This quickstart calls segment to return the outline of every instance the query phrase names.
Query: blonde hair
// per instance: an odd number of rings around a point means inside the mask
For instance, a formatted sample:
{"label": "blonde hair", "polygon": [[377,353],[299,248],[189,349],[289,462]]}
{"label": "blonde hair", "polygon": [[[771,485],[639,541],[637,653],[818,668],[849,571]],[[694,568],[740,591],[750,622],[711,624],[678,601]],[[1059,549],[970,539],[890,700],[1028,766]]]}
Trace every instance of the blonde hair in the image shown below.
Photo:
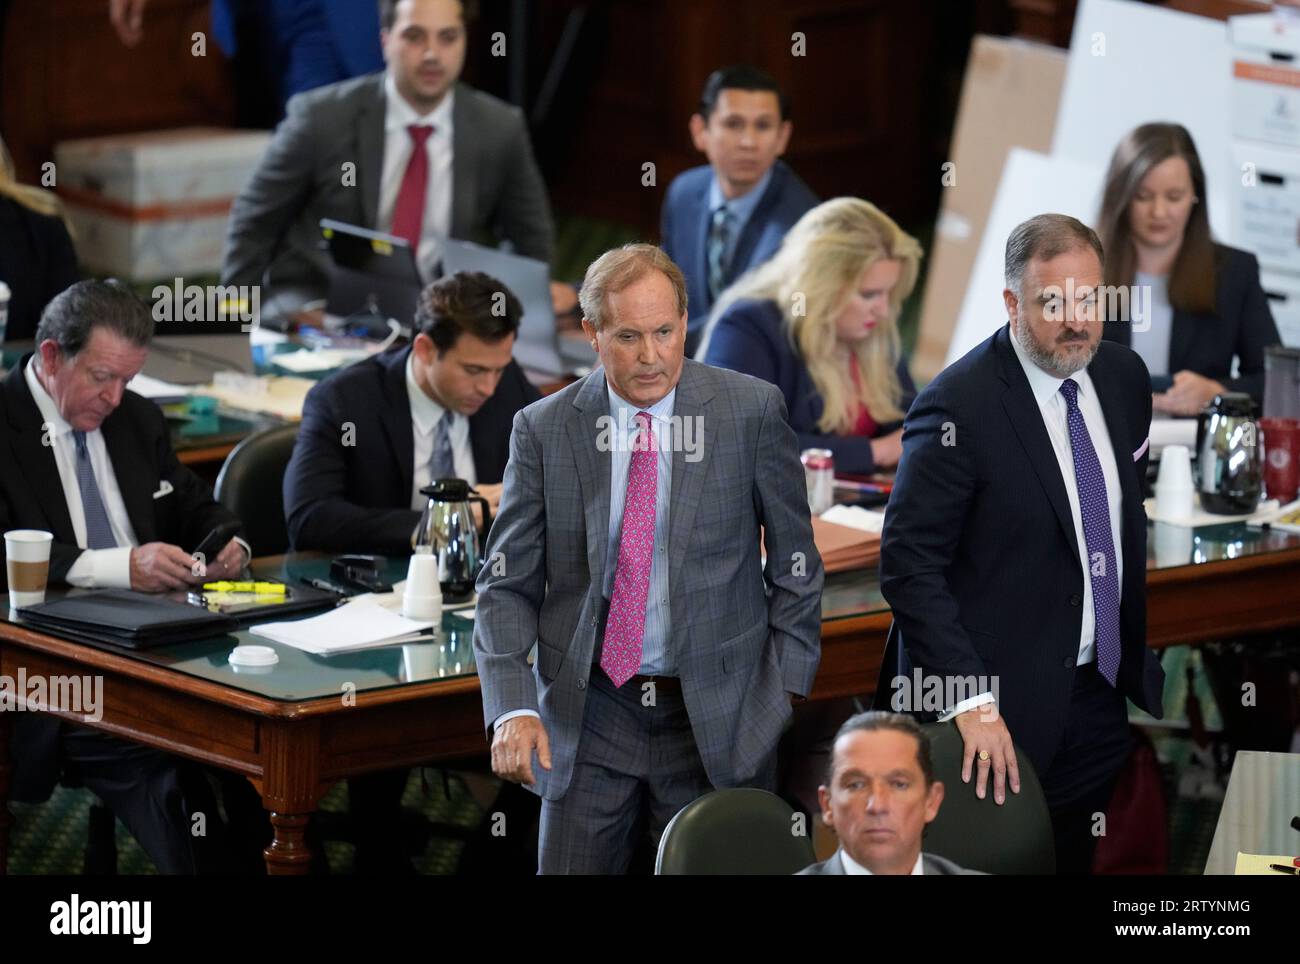
{"label": "blonde hair", "polygon": [[604,253],[588,267],[579,295],[580,303],[584,318],[597,330],[602,329],[605,321],[608,296],[622,291],[652,270],[664,274],[673,286],[678,317],[686,312],[687,298],[685,279],[680,269],[664,251],[657,246],[645,243],[631,243]]}
{"label": "blonde hair", "polygon": [[[825,406],[817,428],[827,434],[848,432],[854,426],[859,401],[877,424],[901,419],[901,389],[896,369],[901,350],[897,321],[901,306],[916,284],[922,252],[919,243],[870,202],[844,196],[827,201],[809,211],[789,230],[774,257],[747,272],[723,293],[711,312],[697,357],[703,359],[718,318],[740,299],[773,300],[782,311],[783,329],[805,364]],[[839,348],[835,323],[865,269],[885,259],[900,262],[900,279],[891,292],[888,319],[850,349],[856,356],[861,376],[860,390],[856,390]]]}
{"label": "blonde hair", "polygon": [[12,159],[2,139],[0,139],[0,196],[7,197],[24,206],[43,215],[58,217],[67,224],[60,199],[54,193],[39,187],[20,184],[16,179],[16,174]]}

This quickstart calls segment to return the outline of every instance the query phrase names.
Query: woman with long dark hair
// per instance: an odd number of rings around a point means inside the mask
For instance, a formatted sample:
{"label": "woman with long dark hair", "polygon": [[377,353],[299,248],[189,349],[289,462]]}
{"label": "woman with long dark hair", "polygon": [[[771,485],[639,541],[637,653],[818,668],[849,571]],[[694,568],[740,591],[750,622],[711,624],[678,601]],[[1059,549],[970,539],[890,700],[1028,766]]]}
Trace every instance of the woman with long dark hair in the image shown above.
{"label": "woman with long dark hair", "polygon": [[[1174,123],[1148,123],[1129,131],[1115,149],[1106,178],[1098,227],[1105,251],[1105,283],[1109,286],[1142,289],[1142,300],[1129,299],[1127,316],[1107,320],[1102,337],[1131,346],[1144,358],[1155,385],[1154,410],[1174,415],[1195,415],[1221,391],[1245,391],[1260,401],[1263,393],[1265,348],[1280,341],[1261,283],[1256,257],[1212,240],[1206,206],[1205,174],[1194,143],[1186,128]],[[1134,312],[1134,303],[1150,309]]]}

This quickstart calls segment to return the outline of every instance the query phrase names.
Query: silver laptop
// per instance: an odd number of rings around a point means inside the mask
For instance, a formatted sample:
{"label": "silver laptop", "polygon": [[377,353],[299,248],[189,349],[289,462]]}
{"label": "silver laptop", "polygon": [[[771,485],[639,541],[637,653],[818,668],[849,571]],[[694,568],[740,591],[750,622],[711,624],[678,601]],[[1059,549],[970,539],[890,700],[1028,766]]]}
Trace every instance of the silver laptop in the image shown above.
{"label": "silver laptop", "polygon": [[583,374],[597,364],[597,354],[587,341],[562,337],[557,333],[551,296],[549,267],[545,262],[464,241],[450,238],[443,241],[442,267],[445,276],[462,271],[481,271],[499,280],[521,301],[524,311],[513,352],[516,361],[525,368],[552,375]]}

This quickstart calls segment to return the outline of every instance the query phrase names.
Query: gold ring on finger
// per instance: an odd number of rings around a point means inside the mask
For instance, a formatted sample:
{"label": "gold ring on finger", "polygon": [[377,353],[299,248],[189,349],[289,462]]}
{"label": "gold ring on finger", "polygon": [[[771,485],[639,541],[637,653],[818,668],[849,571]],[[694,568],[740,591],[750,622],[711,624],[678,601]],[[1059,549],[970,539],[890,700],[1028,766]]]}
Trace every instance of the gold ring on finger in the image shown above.
{"label": "gold ring on finger", "polygon": [[982,762],[987,762],[990,758],[990,754],[985,750],[980,750],[978,756],[979,760]]}

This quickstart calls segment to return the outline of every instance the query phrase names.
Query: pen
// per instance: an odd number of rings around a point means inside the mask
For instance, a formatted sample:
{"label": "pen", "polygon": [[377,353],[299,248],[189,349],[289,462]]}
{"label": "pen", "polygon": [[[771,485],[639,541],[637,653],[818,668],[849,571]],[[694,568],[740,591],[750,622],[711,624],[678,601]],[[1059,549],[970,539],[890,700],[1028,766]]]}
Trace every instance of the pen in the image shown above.
{"label": "pen", "polygon": [[1272,870],[1292,875],[1300,874],[1300,870],[1293,866],[1272,863],[1269,865]]}
{"label": "pen", "polygon": [[348,596],[348,592],[325,580],[313,578],[300,577],[300,582],[310,587],[320,590],[332,593],[339,596]]}

